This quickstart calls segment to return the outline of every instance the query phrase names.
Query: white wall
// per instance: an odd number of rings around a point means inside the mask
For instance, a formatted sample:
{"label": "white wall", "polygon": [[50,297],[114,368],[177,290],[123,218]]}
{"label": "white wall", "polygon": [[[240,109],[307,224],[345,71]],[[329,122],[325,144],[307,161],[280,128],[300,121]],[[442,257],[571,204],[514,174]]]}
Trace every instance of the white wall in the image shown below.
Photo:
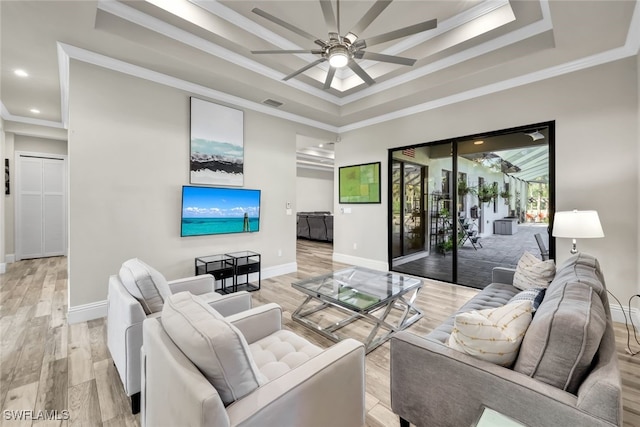
{"label": "white wall", "polygon": [[[638,52],[636,65],[637,77],[638,84],[637,85],[638,111],[637,112],[638,116],[637,125],[637,145],[640,146],[640,51]],[[636,212],[640,212],[640,172],[638,177],[639,181],[637,192],[638,203]],[[634,298],[634,305],[637,310],[640,310],[640,298]],[[636,295],[640,296],[640,277],[637,284]],[[640,330],[640,315],[637,315],[636,321],[637,329]],[[636,161],[640,169],[640,150],[638,150],[638,155]],[[640,249],[637,255],[637,259],[636,261],[637,265],[640,265]],[[640,243],[640,228],[639,226],[638,235],[638,240]]]}
{"label": "white wall", "polygon": [[[3,214],[3,218],[0,222],[0,274],[4,274],[6,271],[6,260],[5,256],[6,252],[5,247],[6,247],[5,236],[5,222],[6,218],[5,209],[5,201],[8,196],[5,195],[5,192],[3,188],[2,192],[2,196],[0,196],[0,210]],[[4,159],[6,158],[5,147],[5,141],[4,120],[0,117],[0,159],[3,169],[4,167]]]}
{"label": "white wall", "polygon": [[240,250],[252,250],[262,254],[263,269],[295,268],[295,215],[286,216],[286,203],[296,204],[296,170],[295,145],[297,132],[326,139],[332,135],[319,130],[251,111],[244,111],[245,159],[245,187],[262,189],[261,226],[259,233],[180,238],[180,212],[181,186],[189,183],[189,93],[78,62],[73,60],[70,67],[69,124],[70,207],[69,311],[106,300],[108,276],[117,272],[122,262],[131,257],[138,257],[158,269],[169,279],[193,275],[194,257]]}
{"label": "white wall", "polygon": [[299,212],[318,211],[328,211],[333,212],[334,182],[333,171],[324,171],[297,167],[296,192],[296,202],[295,211]]}
{"label": "white wall", "polygon": [[[580,209],[597,209],[606,235],[605,239],[586,239],[578,243],[581,249],[598,257],[604,270],[609,288],[621,299],[626,300],[638,289],[638,202],[639,196],[638,157],[638,74],[636,57],[623,60],[413,115],[345,133],[340,144],[336,146],[336,168],[347,164],[382,161],[382,204],[353,206],[351,214],[337,214],[334,227],[334,259],[368,260],[379,265],[387,264],[388,148],[403,146],[554,120],[556,124],[556,206],[557,210]],[[557,261],[561,262],[569,256],[570,242],[565,239],[557,239]]]}
{"label": "white wall", "polygon": [[10,194],[4,196],[4,204],[3,208],[4,218],[3,222],[4,228],[4,238],[5,252],[2,261],[9,263],[15,261],[14,250],[14,206],[15,184],[15,151],[14,147],[15,135],[9,132],[3,132],[4,140],[3,144],[4,150],[4,158],[8,158],[10,167]]}

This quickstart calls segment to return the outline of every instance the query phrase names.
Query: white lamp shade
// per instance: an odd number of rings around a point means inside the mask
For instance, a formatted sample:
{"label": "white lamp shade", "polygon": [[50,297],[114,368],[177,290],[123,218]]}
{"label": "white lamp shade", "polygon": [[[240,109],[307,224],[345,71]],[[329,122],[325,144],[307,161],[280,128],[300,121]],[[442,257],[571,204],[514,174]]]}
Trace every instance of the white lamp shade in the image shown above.
{"label": "white lamp shade", "polygon": [[577,238],[601,238],[605,236],[601,225],[597,211],[590,210],[584,211],[572,210],[574,211],[561,211],[555,213],[554,218],[553,230],[552,235],[555,237],[576,239]]}

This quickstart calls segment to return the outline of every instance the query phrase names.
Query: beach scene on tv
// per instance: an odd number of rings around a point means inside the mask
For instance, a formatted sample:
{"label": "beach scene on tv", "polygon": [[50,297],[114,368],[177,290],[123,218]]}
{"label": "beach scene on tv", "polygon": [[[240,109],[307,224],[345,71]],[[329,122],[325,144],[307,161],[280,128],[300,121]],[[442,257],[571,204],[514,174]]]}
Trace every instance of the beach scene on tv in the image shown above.
{"label": "beach scene on tv", "polygon": [[234,233],[255,232],[259,230],[260,190],[202,187],[183,187],[181,236],[191,236]]}

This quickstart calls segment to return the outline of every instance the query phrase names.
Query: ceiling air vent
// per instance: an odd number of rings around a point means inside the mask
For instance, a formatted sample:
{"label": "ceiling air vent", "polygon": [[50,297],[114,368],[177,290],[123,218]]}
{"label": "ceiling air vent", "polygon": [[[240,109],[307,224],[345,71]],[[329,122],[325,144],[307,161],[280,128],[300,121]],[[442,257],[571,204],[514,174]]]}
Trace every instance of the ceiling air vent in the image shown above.
{"label": "ceiling air vent", "polygon": [[283,103],[272,99],[267,99],[263,101],[263,104],[277,108],[283,105]]}

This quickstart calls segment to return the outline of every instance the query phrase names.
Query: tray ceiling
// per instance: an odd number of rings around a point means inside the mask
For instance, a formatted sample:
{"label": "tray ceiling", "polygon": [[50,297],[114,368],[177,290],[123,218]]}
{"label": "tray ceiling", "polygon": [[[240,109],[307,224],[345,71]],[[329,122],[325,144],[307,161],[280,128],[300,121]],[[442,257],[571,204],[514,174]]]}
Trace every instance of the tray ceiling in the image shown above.
{"label": "tray ceiling", "polygon": [[[317,47],[306,39],[251,12],[255,6],[324,40],[328,37],[319,1],[258,1],[166,0],[129,1],[99,0],[94,2],[56,1],[0,2],[2,65],[1,88],[2,116],[7,120],[66,127],[66,81],[69,59],[80,60],[178,87],[199,95],[317,126],[337,133],[400,115],[405,115],[475,96],[638,54],[640,19],[636,1],[524,1],[490,0],[444,1],[394,0],[361,35],[366,38],[434,18],[438,20],[438,28],[368,48],[372,52],[416,58],[413,67],[366,60],[356,60],[377,82],[369,87],[349,69],[338,71],[330,90],[322,90],[328,67],[319,65],[285,82],[282,78],[318,58],[313,55],[254,55],[250,50],[273,49],[309,49]],[[341,1],[340,30],[345,34],[373,4],[373,0]],[[26,69],[31,76],[23,79],[14,74],[15,69]],[[283,104],[276,108],[262,103],[269,98]]]}

